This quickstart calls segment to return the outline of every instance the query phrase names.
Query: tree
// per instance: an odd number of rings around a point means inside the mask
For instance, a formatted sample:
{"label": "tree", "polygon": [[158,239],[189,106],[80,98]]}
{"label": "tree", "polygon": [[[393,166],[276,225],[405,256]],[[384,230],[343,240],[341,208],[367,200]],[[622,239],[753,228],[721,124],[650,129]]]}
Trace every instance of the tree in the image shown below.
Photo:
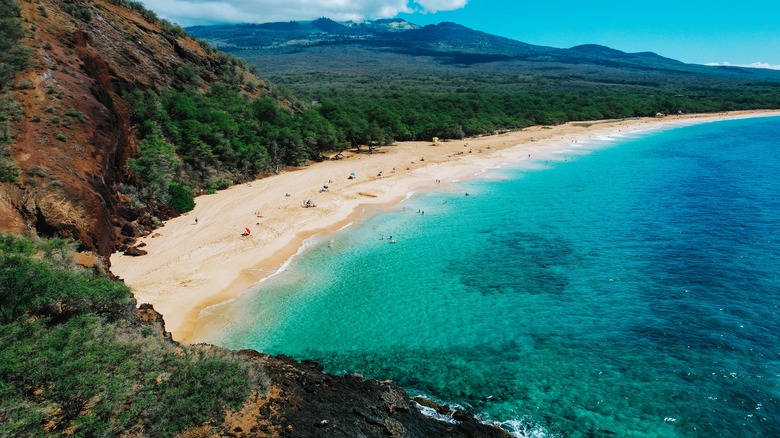
{"label": "tree", "polygon": [[146,184],[144,188],[146,197],[162,204],[166,204],[169,199],[169,185],[177,176],[182,166],[180,158],[176,155],[174,146],[162,139],[154,129],[149,135],[141,141],[139,157],[128,160],[128,168],[137,174],[142,180]]}
{"label": "tree", "polygon": [[195,206],[195,202],[189,190],[177,183],[173,182],[168,185],[168,191],[170,198],[170,205],[176,210],[181,213],[185,213],[193,210]]}

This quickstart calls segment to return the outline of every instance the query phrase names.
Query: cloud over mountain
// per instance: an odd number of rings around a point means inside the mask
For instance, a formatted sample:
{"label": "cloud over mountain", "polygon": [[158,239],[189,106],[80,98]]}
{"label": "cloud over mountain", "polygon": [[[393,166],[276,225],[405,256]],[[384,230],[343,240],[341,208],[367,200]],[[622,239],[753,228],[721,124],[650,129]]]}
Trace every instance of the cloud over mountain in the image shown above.
{"label": "cloud over mountain", "polygon": [[464,7],[468,0],[419,0],[415,1],[403,0],[153,0],[143,0],[144,5],[163,17],[184,26],[203,24],[251,22],[267,22],[315,19],[321,17],[327,17],[338,21],[389,18],[405,12],[435,12],[458,9]]}
{"label": "cloud over mountain", "polygon": [[749,64],[733,64],[728,62],[718,63],[708,63],[705,65],[712,66],[724,66],[739,67],[754,68],[758,68],[776,70],[780,70],[780,65],[772,65],[768,63],[760,62],[756,62]]}

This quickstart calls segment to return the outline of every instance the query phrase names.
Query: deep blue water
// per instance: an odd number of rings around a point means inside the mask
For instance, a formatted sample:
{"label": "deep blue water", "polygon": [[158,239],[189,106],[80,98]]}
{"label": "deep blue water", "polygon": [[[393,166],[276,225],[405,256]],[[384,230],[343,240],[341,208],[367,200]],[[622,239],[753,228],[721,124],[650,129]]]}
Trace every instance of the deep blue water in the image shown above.
{"label": "deep blue water", "polygon": [[568,160],[550,163],[542,170],[508,169],[491,170],[486,177],[418,196],[314,244],[284,271],[230,305],[238,315],[212,341],[231,347],[249,348],[321,361],[328,371],[394,380],[408,391],[467,408],[524,436],[780,437],[780,117],[701,124],[612,142],[605,148],[595,141],[586,155],[567,151]]}

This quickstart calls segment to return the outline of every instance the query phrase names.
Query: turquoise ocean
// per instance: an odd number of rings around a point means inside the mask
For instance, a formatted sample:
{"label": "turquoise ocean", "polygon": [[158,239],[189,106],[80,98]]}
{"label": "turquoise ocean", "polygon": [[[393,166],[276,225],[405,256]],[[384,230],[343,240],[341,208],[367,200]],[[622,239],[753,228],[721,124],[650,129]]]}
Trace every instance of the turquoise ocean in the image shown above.
{"label": "turquoise ocean", "polygon": [[367,378],[390,379],[411,393],[465,408],[519,436],[712,437],[780,437],[780,116],[698,124],[676,129],[562,145],[557,160],[491,169],[477,178],[412,196],[401,204],[373,214],[336,233],[316,237],[281,271],[229,304],[231,319],[206,340],[232,348],[247,348],[321,362],[332,374],[359,373]]}

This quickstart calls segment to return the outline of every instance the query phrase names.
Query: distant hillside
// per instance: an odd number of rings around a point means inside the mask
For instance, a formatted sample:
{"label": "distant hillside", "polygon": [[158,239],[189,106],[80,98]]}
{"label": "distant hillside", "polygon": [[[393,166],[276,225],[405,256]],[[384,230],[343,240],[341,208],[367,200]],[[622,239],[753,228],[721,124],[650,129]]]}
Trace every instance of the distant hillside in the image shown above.
{"label": "distant hillside", "polygon": [[[191,27],[187,29],[191,34],[209,41],[219,48],[246,58],[267,71],[274,82],[285,83],[281,73],[289,66],[299,68],[303,65],[301,58],[307,57],[312,67],[325,60],[325,67],[340,63],[361,65],[366,59],[374,62],[376,66],[389,67],[395,71],[416,69],[427,72],[439,70],[443,74],[451,73],[453,67],[465,74],[500,72],[519,74],[531,74],[559,78],[564,74],[578,74],[588,78],[601,79],[613,77],[618,80],[628,72],[636,76],[648,75],[659,83],[691,83],[687,79],[692,76],[709,80],[780,81],[780,73],[768,70],[712,67],[687,64],[649,52],[628,53],[597,45],[583,45],[565,49],[533,45],[478,31],[453,23],[446,22],[422,27],[399,19],[357,23],[350,22],[338,23],[328,19],[320,19],[312,22],[301,22],[204,26]],[[384,57],[383,54],[400,54],[408,57]],[[282,65],[276,67],[269,65],[271,58]],[[464,72],[463,67],[472,67]]]}
{"label": "distant hillside", "polygon": [[335,124],[353,145],[362,141],[411,140],[473,136],[539,125],[576,121],[746,109],[780,108],[780,71],[715,67],[687,64],[649,52],[627,53],[599,45],[583,45],[565,49],[532,45],[446,22],[422,27],[400,20],[354,23],[320,19],[316,21],[191,27],[188,31],[255,65],[266,79],[315,104],[320,114]]}

